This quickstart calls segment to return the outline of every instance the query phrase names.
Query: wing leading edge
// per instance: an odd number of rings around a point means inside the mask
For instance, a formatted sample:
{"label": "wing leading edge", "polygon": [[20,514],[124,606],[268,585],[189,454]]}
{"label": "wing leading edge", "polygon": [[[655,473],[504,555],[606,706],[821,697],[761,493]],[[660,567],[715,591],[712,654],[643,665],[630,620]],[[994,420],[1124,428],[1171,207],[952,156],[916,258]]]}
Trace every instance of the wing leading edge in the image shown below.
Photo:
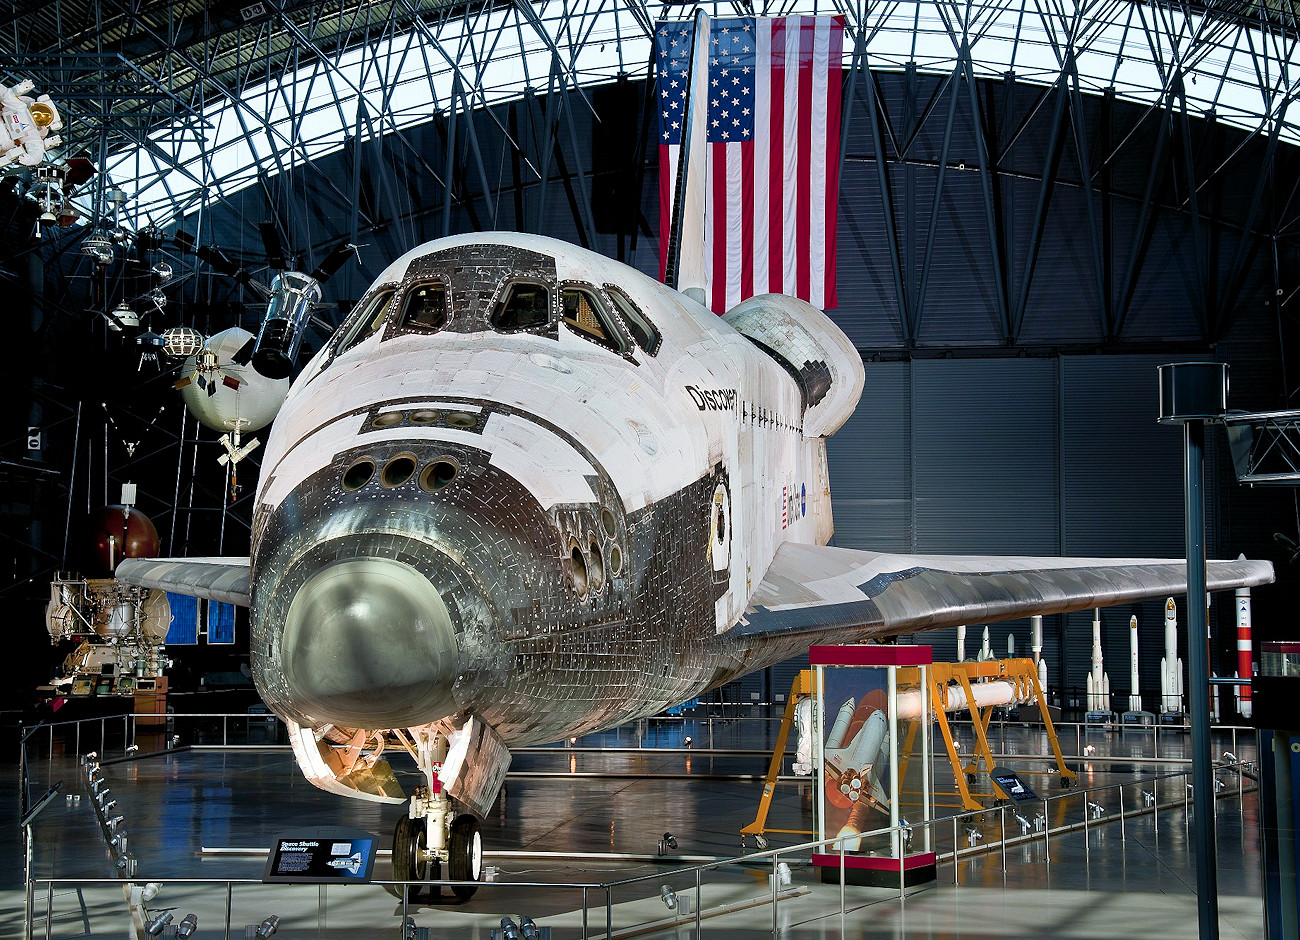
{"label": "wing leading edge", "polygon": [[116,578],[124,583],[248,607],[250,603],[250,565],[248,557],[200,557],[196,558],[128,559],[121,562],[116,569]]}
{"label": "wing leading edge", "polygon": [[[730,632],[738,637],[816,635],[833,642],[1067,612],[1186,593],[1185,561],[1164,559],[1104,559],[1100,558],[896,555],[790,543],[781,546],[741,621]],[[1218,591],[1269,583],[1274,580],[1271,562],[1243,560],[1207,562],[1207,590]]]}

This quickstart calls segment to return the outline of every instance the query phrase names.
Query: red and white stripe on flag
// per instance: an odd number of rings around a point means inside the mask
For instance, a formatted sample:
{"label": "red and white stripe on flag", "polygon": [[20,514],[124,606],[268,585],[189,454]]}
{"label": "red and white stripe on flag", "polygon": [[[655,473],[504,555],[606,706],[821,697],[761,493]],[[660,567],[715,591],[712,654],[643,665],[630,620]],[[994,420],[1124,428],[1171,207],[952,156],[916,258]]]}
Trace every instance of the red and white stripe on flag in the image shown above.
{"label": "red and white stripe on flag", "polygon": [[[787,16],[714,19],[710,21],[708,88],[708,138],[705,158],[709,201],[704,243],[710,307],[719,314],[750,296],[770,292],[794,295],[822,309],[837,307],[835,284],[843,37],[842,16]],[[660,258],[663,277],[686,100],[685,91],[693,23],[663,23],[657,32],[657,101],[660,106]]]}

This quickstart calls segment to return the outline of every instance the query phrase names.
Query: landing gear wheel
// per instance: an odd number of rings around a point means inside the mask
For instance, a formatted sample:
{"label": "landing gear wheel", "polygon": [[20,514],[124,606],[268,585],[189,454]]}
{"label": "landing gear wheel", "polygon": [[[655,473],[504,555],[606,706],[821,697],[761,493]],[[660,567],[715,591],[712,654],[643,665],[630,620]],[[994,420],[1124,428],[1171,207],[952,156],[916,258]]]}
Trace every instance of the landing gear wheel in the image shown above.
{"label": "landing gear wheel", "polygon": [[[451,827],[448,849],[449,853],[449,878],[454,881],[479,881],[482,873],[482,842],[478,819],[471,814],[460,814],[454,820]],[[476,893],[478,887],[469,885],[456,885],[451,888],[454,895],[462,901],[466,901]]]}
{"label": "landing gear wheel", "polygon": [[[414,820],[406,815],[399,819],[395,828],[392,853],[393,879],[401,881],[426,881],[440,878],[440,862],[436,859],[429,860],[424,854],[426,846],[426,829],[424,819]],[[416,901],[423,887],[411,884],[407,889],[407,899]],[[401,886],[393,886],[393,893],[401,897]]]}

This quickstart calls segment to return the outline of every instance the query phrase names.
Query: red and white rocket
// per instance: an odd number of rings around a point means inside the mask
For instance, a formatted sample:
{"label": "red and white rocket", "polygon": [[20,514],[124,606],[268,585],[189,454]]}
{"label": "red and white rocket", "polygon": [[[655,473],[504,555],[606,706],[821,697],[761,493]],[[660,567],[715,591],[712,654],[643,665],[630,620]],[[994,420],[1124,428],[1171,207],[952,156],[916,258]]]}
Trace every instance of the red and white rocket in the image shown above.
{"label": "red and white rocket", "polygon": [[[1251,605],[1250,588],[1236,588],[1235,597],[1238,666],[1237,678],[1249,680],[1253,678],[1251,647]],[[1250,719],[1252,714],[1251,685],[1236,686],[1237,706],[1242,719]]]}

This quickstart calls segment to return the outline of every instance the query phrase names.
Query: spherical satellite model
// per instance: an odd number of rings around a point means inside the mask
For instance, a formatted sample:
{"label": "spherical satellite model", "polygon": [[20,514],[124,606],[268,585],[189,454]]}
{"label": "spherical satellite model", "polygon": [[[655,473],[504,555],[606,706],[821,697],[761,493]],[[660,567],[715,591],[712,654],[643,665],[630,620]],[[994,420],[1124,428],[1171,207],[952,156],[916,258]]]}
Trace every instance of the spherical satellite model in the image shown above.
{"label": "spherical satellite model", "polygon": [[121,505],[109,505],[91,517],[89,529],[90,545],[87,569],[92,575],[111,576],[117,564],[125,558],[156,558],[160,553],[160,538],[155,526],[145,514],[134,508]]}
{"label": "spherical satellite model", "polygon": [[[286,398],[290,384],[288,378],[274,379],[259,374],[247,360],[256,337],[248,331],[235,327],[216,334],[185,360],[176,384],[188,409],[206,427],[220,431],[254,431],[269,425]],[[165,343],[173,331],[164,332]]]}
{"label": "spherical satellite model", "polygon": [[164,331],[161,335],[163,353],[169,357],[177,359],[182,359],[197,355],[204,345],[204,336],[198,331],[189,327],[173,327]]}

